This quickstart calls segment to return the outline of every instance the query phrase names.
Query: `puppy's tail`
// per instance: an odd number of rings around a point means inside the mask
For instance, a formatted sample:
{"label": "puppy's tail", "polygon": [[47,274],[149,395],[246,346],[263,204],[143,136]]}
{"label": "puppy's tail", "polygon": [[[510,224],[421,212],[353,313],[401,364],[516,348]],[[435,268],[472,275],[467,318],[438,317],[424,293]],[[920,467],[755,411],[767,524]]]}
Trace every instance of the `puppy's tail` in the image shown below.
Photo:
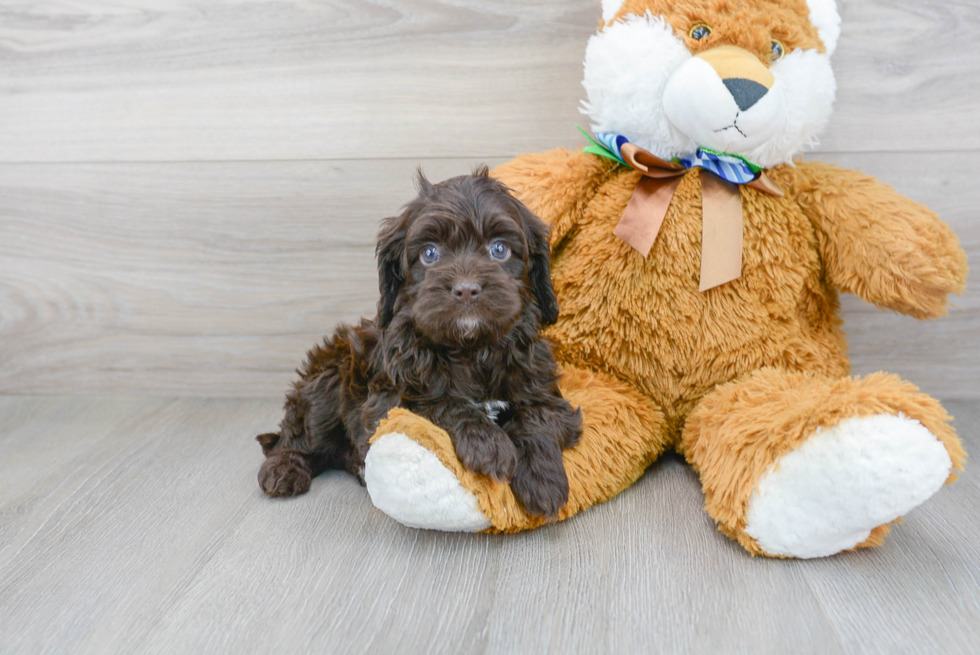
{"label": "puppy's tail", "polygon": [[268,455],[281,439],[281,435],[278,433],[267,433],[256,436],[256,439],[261,446],[265,455]]}

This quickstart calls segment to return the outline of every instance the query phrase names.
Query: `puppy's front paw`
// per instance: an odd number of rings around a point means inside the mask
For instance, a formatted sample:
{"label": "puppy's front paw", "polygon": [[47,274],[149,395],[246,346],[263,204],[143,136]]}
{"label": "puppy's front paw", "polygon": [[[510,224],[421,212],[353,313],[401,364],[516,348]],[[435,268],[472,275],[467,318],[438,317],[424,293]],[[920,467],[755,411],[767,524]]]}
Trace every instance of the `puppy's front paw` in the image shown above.
{"label": "puppy's front paw", "polygon": [[582,415],[581,408],[572,409],[568,404],[566,413],[562,418],[561,425],[563,436],[561,443],[563,448],[571,448],[577,445],[582,433]]}
{"label": "puppy's front paw", "polygon": [[272,497],[287,497],[303,494],[309,490],[311,483],[311,471],[305,459],[296,452],[284,452],[272,455],[262,464],[258,476],[260,486],[266,494]]}
{"label": "puppy's front paw", "polygon": [[515,446],[506,433],[496,425],[474,425],[459,431],[454,441],[457,456],[466,468],[480,474],[491,477],[499,481],[507,481],[511,479],[517,467],[517,452]]}
{"label": "puppy's front paw", "polygon": [[511,481],[512,492],[528,514],[554,519],[568,500],[569,488],[567,476],[560,458],[557,466],[539,462],[532,464],[522,462]]}

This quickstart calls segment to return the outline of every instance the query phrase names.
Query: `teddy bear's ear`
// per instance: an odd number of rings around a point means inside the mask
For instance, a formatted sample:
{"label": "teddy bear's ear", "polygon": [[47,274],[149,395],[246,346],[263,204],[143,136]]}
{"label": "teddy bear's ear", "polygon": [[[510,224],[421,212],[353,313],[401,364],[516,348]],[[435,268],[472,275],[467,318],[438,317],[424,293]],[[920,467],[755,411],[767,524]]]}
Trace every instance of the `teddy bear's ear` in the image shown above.
{"label": "teddy bear's ear", "polygon": [[810,13],[810,20],[817,29],[821,40],[824,44],[828,55],[832,55],[836,49],[841,32],[841,20],[835,0],[807,0]]}
{"label": "teddy bear's ear", "polygon": [[626,0],[602,0],[602,19],[606,24],[614,18]]}

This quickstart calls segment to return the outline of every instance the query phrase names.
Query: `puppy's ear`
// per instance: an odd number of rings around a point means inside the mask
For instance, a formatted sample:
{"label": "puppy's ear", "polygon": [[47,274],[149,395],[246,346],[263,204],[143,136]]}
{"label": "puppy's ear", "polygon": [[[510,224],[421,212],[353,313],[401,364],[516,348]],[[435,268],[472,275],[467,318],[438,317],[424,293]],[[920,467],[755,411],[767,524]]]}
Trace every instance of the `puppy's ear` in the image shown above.
{"label": "puppy's ear", "polygon": [[520,201],[513,199],[522,220],[528,249],[529,277],[532,288],[536,296],[541,315],[541,322],[545,325],[552,325],[557,321],[559,312],[558,302],[552,284],[550,269],[550,253],[549,236],[550,228]]}
{"label": "puppy's ear", "polygon": [[383,329],[387,328],[393,318],[396,301],[399,291],[405,279],[404,258],[406,231],[406,212],[400,216],[387,218],[382,221],[379,233],[376,254],[379,276],[379,284],[381,297],[378,305],[379,327]]}

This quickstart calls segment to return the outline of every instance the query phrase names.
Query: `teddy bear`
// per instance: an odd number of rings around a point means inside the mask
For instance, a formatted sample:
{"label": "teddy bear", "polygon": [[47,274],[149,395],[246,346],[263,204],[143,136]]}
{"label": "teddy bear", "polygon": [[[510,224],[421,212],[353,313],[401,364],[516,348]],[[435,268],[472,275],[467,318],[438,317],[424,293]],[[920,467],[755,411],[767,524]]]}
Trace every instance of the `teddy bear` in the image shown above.
{"label": "teddy bear", "polygon": [[[492,172],[551,227],[552,274],[561,312],[547,332],[562,368],[561,393],[583,412],[584,430],[580,443],[563,454],[571,492],[559,521],[623,492],[659,455],[672,448],[693,467],[703,488],[706,510],[721,531],[756,556],[811,558],[882,544],[891,524],[956,478],[967,456],[941,404],[894,374],[851,377],[838,301],[840,291],[921,320],[943,316],[949,295],[965,290],[966,257],[955,235],[934,213],[865,174],[801,158],[829,119],[837,87],[830,62],[841,31],[835,0],[603,0],[600,26],[588,44],[584,62],[585,112],[592,122],[589,147],[522,155]],[[364,479],[374,506],[407,526],[452,531],[514,532],[539,527],[546,519],[525,514],[506,483],[479,476],[461,466],[445,431],[403,410],[394,408],[375,434],[365,462]]]}

